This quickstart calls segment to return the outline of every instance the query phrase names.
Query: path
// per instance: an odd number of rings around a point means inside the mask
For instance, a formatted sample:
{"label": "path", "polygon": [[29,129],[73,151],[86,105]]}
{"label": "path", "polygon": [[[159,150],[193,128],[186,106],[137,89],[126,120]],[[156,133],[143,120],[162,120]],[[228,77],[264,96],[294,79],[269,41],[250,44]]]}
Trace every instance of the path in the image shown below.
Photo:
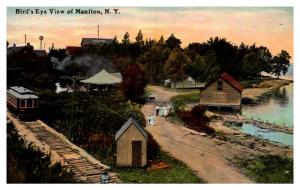
{"label": "path", "polygon": [[[146,128],[153,136],[163,149],[169,152],[177,159],[182,161],[195,172],[202,179],[203,179],[209,183],[252,183],[248,178],[243,175],[228,161],[226,156],[231,150],[219,148],[218,143],[215,139],[212,139],[204,134],[201,134],[174,123],[170,123],[164,117],[157,117],[156,122],[156,126],[147,126]],[[156,86],[149,87],[155,92],[157,101],[169,101],[170,98],[178,93],[165,90],[163,88]],[[147,116],[155,111],[155,103],[148,103],[143,106],[142,111],[145,116]]]}

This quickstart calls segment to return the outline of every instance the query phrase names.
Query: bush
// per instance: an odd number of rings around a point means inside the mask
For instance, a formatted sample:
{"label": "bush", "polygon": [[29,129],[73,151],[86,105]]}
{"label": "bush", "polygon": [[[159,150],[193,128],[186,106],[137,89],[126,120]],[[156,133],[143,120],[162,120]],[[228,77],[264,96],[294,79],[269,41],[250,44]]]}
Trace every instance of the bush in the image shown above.
{"label": "bush", "polygon": [[191,129],[201,132],[204,132],[208,134],[213,134],[215,131],[207,125],[207,122],[209,122],[209,120],[204,114],[204,112],[202,115],[198,115],[203,112],[202,111],[201,108],[195,108],[195,110],[193,111],[183,111],[179,113],[179,115],[182,121],[188,125]]}

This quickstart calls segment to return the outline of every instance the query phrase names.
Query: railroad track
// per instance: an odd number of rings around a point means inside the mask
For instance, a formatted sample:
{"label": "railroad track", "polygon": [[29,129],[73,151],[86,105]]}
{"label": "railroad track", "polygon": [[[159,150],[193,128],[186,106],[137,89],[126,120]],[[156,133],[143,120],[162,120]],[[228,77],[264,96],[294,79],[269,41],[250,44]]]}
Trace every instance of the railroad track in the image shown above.
{"label": "railroad track", "polygon": [[[76,178],[83,182],[88,183],[100,183],[100,174],[108,169],[103,166],[94,163],[87,158],[86,155],[82,155],[80,151],[73,147],[77,145],[74,145],[69,142],[66,142],[66,140],[55,132],[49,130],[38,121],[21,121],[17,119],[12,116],[14,119],[10,121],[17,123],[23,127],[31,131],[39,142],[44,145],[48,145],[50,150],[50,155],[54,152],[59,155],[62,164],[68,171],[72,171],[75,175],[75,179]],[[118,178],[115,173],[112,173],[107,171],[110,177],[110,183],[115,183],[122,182]]]}

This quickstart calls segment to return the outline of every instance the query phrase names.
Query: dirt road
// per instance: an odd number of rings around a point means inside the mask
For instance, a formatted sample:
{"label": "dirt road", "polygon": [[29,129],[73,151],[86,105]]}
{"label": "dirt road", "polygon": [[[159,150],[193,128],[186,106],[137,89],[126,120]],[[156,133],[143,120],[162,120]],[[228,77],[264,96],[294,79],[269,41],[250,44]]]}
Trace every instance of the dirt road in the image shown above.
{"label": "dirt road", "polygon": [[[219,142],[215,139],[212,139],[204,134],[201,134],[174,123],[170,123],[164,117],[156,117],[156,126],[147,126],[146,128],[153,136],[163,149],[172,154],[176,159],[180,160],[186,164],[201,178],[210,183],[252,183],[251,180],[246,177],[237,170],[227,159],[226,155],[231,148],[224,148],[224,146],[218,146]],[[169,98],[179,93],[164,90],[163,88],[156,86],[149,87],[155,92],[157,101],[169,101]],[[143,106],[142,111],[146,117],[155,111],[155,103],[148,103]]]}

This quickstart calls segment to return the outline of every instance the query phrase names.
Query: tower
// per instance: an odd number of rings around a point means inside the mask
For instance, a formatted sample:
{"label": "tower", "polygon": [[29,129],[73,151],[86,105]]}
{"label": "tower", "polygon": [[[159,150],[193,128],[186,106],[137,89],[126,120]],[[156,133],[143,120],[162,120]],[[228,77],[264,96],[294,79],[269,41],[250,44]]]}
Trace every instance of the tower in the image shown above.
{"label": "tower", "polygon": [[43,47],[42,46],[42,42],[44,38],[43,36],[39,36],[40,44],[40,49],[41,51]]}

